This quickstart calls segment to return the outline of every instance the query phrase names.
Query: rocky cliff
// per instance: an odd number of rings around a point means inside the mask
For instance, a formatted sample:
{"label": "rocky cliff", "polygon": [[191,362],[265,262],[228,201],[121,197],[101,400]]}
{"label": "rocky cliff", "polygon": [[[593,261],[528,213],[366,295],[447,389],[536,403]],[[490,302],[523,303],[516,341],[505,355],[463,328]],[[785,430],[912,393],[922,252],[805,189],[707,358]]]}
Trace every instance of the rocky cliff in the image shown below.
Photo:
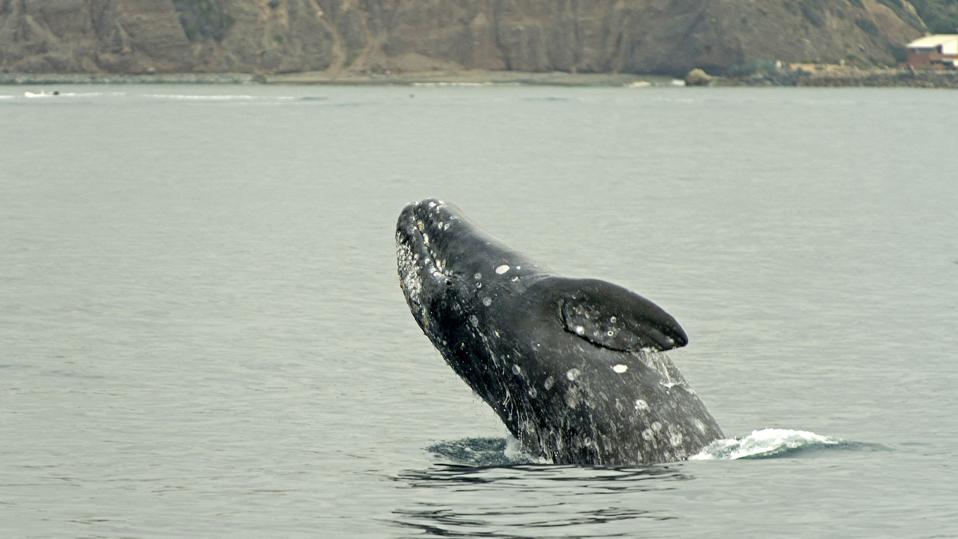
{"label": "rocky cliff", "polygon": [[277,73],[312,71],[363,73],[469,69],[614,73],[682,73],[697,65],[713,72],[760,61],[843,62],[865,65],[894,64],[903,44],[926,30],[909,2],[884,0],[0,0],[0,71],[30,73],[123,73],[222,72]]}

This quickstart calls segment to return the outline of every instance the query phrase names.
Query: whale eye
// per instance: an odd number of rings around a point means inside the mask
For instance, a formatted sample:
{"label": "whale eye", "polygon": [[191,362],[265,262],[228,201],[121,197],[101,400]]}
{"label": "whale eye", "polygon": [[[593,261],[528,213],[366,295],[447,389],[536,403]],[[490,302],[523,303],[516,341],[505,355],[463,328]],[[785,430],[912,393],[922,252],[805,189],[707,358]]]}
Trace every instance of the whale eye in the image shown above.
{"label": "whale eye", "polygon": [[449,279],[445,279],[447,280],[445,282],[447,286],[451,286],[452,285],[452,281]]}

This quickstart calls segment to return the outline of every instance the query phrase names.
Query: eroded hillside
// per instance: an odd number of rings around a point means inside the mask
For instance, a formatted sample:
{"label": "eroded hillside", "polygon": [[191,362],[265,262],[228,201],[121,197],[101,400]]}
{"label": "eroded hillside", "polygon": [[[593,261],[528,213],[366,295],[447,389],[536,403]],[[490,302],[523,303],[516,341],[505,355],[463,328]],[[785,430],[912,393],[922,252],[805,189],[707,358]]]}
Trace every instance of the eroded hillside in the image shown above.
{"label": "eroded hillside", "polygon": [[910,3],[893,0],[279,0],[0,0],[0,71],[42,73],[138,73],[213,72],[279,73],[309,71],[346,72],[397,72],[465,69],[615,73],[681,73],[698,65],[714,71],[765,60],[894,64],[903,44],[926,30]]}

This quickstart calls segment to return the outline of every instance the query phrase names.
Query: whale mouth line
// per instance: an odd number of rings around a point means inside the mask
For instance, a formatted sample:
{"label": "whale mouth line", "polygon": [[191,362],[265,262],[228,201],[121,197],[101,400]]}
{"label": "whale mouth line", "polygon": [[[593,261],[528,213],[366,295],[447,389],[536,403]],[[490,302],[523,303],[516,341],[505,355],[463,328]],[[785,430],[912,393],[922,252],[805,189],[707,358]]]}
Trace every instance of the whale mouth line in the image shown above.
{"label": "whale mouth line", "polygon": [[436,278],[445,277],[445,265],[431,244],[427,233],[420,230],[419,225],[424,221],[418,220],[413,225],[402,227],[397,233],[397,249],[406,249],[412,256],[412,262],[420,268]]}
{"label": "whale mouth line", "polygon": [[430,213],[446,207],[439,201],[430,200],[425,202],[408,204],[404,209],[396,227],[396,253],[401,287],[408,304],[421,322],[428,320],[428,310],[426,306],[432,297],[437,286],[449,285],[453,276],[446,268],[446,264],[436,244],[443,232],[449,228],[434,222]]}

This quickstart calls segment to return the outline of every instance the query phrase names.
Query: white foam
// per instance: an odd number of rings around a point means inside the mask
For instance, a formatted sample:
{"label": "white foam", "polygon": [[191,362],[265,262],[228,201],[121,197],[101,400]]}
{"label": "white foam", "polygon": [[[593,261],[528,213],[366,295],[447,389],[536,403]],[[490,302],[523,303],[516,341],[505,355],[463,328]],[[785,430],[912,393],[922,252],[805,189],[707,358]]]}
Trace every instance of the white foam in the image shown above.
{"label": "white foam", "polygon": [[257,96],[247,95],[200,95],[178,94],[145,94],[144,97],[156,99],[185,100],[212,101],[246,100],[245,101],[257,99]]}
{"label": "white foam", "polygon": [[489,86],[493,83],[485,82],[463,82],[441,81],[435,82],[414,82],[411,86],[418,87],[474,87]]}
{"label": "white foam", "polygon": [[517,463],[550,464],[550,462],[543,457],[537,457],[528,452],[518,440],[511,436],[507,436],[503,456],[509,461]]}
{"label": "white foam", "polygon": [[733,460],[750,457],[770,456],[798,448],[817,445],[838,445],[842,441],[807,431],[785,429],[767,428],[754,431],[747,436],[736,439],[723,439],[714,441],[697,454],[690,457],[689,460]]}
{"label": "white foam", "polygon": [[[82,98],[105,97],[103,96],[112,97],[122,96],[127,95],[123,92],[110,92],[106,93],[102,92],[74,92],[44,91],[39,92],[25,91],[23,95],[26,98],[32,99],[41,98]],[[0,98],[6,97],[8,96],[0,96]]]}

